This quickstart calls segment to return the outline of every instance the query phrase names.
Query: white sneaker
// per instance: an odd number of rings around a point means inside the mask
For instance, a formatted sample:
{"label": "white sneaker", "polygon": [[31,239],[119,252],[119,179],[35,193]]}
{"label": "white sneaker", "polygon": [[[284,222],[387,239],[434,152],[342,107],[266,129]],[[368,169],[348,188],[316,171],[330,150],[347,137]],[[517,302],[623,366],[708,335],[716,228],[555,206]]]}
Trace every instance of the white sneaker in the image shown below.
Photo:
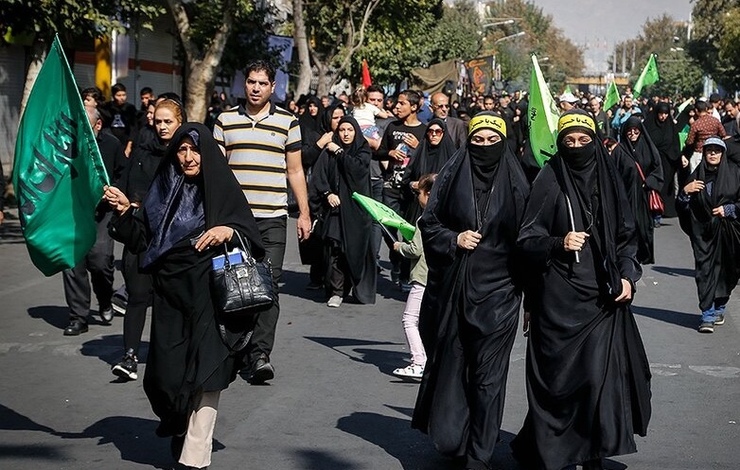
{"label": "white sneaker", "polygon": [[397,368],[392,372],[394,376],[405,378],[416,378],[421,379],[423,375],[424,366],[416,364],[411,364],[403,368]]}
{"label": "white sneaker", "polygon": [[335,295],[328,300],[327,305],[327,306],[332,308],[336,308],[340,307],[343,301],[342,297]]}

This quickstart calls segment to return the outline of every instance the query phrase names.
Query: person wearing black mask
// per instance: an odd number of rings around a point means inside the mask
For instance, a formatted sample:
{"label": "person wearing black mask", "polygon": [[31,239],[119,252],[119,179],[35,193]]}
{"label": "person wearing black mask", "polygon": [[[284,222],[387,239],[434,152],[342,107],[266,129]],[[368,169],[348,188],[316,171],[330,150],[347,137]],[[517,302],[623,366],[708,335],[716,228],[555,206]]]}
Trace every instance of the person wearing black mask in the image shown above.
{"label": "person wearing black mask", "polygon": [[533,185],[518,241],[529,269],[526,293],[530,315],[525,315],[525,325],[529,330],[526,365],[528,412],[521,431],[511,444],[516,458],[527,468],[549,470],[575,469],[576,464],[585,469],[602,469],[602,458],[636,452],[633,434],[645,435],[650,415],[650,370],[640,335],[630,306],[635,284],[641,276],[641,268],[636,259],[637,245],[634,223],[624,190],[606,150],[596,137],[596,124],[586,112],[574,110],[563,114],[558,122],[557,153],[542,170]]}
{"label": "person wearing black mask", "polygon": [[420,334],[428,357],[413,416],[412,427],[429,434],[436,448],[443,454],[465,459],[465,469],[489,469],[502,418],[509,358],[516,334],[521,297],[520,281],[515,268],[522,265],[517,259],[516,242],[528,195],[528,183],[517,159],[506,143],[507,127],[503,119],[491,112],[482,112],[470,120],[467,147],[458,151],[439,173],[428,204],[419,222],[429,271],[427,284],[420,314]]}
{"label": "person wearing black mask", "polygon": [[677,202],[681,226],[690,238],[695,260],[697,288],[702,319],[698,331],[702,333],[713,333],[715,325],[722,325],[725,321],[725,309],[731,294],[740,279],[740,220],[740,170],[726,158],[726,143],[718,137],[709,137],[702,146],[703,158],[699,165],[689,178],[690,182],[680,192]]}
{"label": "person wearing black mask", "polygon": [[654,190],[660,192],[663,187],[663,172],[660,154],[647,133],[639,117],[630,117],[622,127],[621,139],[619,144],[612,154],[626,191],[630,206],[636,223],[638,244],[637,259],[641,264],[654,264],[654,227],[660,227],[660,214],[652,212],[649,203],[649,191]]}

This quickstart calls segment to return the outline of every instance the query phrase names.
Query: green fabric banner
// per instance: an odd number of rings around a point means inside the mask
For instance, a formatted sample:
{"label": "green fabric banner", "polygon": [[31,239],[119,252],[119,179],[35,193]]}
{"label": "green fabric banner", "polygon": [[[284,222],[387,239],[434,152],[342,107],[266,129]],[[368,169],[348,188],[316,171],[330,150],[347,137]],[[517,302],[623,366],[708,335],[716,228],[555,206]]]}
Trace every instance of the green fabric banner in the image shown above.
{"label": "green fabric banner", "polygon": [[615,82],[613,80],[609,86],[604,101],[603,110],[606,111],[610,109],[615,105],[619,103],[621,98],[617,87]]}
{"label": "green fabric banner", "polygon": [[529,134],[529,142],[535,158],[540,167],[556,153],[556,146],[557,126],[559,115],[558,109],[540,69],[536,56],[532,54],[532,67],[530,83],[530,95],[528,112]]}
{"label": "green fabric banner", "polygon": [[398,229],[405,240],[409,241],[413,238],[415,231],[415,227],[409,223],[399,215],[392,209],[381,203],[376,201],[370,197],[364,196],[354,191],[352,197],[360,206],[364,208],[375,221],[381,224]]}
{"label": "green fabric banner", "polygon": [[648,61],[633,88],[635,96],[639,96],[644,87],[651,85],[659,81],[659,77],[657,65],[654,54],[651,54]]}
{"label": "green fabric banner", "polygon": [[690,126],[689,125],[685,125],[684,127],[678,134],[680,146],[680,149],[682,152],[685,147],[688,136],[690,130]]}
{"label": "green fabric banner", "polygon": [[100,201],[108,177],[91,127],[72,73],[57,36],[54,41],[32,89],[18,130],[13,177],[23,232],[32,262],[44,275],[49,276],[75,265],[82,259],[94,244],[96,237],[95,209]]}

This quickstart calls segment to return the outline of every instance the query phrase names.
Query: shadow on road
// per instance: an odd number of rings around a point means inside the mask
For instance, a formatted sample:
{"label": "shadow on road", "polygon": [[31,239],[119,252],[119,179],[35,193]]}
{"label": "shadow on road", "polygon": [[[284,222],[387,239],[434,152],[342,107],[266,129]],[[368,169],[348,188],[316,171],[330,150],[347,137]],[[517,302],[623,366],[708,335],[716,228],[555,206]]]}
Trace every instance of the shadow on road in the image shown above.
{"label": "shadow on road", "polygon": [[698,325],[700,318],[699,314],[692,314],[661,309],[637,306],[632,305],[632,310],[634,314],[650,318],[664,322],[691,329],[695,329]]}
{"label": "shadow on road", "polygon": [[[397,367],[402,367],[406,362],[408,354],[400,351],[390,351],[382,349],[362,348],[359,346],[401,346],[401,344],[387,341],[377,341],[349,338],[323,337],[312,337],[306,336],[305,338],[327,347],[348,358],[351,360],[377,366],[380,371],[388,375]],[[338,348],[350,348],[356,355],[351,354]]]}
{"label": "shadow on road", "polygon": [[299,449],[294,452],[301,461],[300,468],[307,470],[350,470],[366,467],[346,460],[343,456],[333,452],[314,449]]}
{"label": "shadow on road", "polygon": [[[31,431],[42,432],[63,439],[98,439],[97,445],[114,444],[119,451],[123,460],[164,469],[172,468],[172,459],[170,458],[169,443],[168,439],[153,439],[157,425],[156,421],[142,418],[118,416],[105,418],[93,424],[80,433],[64,432],[57,431],[47,426],[37,423],[0,403],[0,430],[15,431]],[[32,458],[36,461],[40,458],[58,461],[66,460],[62,450],[63,444],[58,445],[38,444],[21,446],[0,444],[0,462],[4,458]],[[214,441],[214,451],[225,447],[217,441]]]}
{"label": "shadow on road", "polygon": [[[29,316],[36,319],[42,319],[50,325],[63,331],[69,323],[69,308],[65,306],[50,306],[40,306],[32,307],[27,310]],[[88,317],[88,325],[93,325],[112,326],[101,321],[100,320],[96,310],[94,315],[91,313]]]}
{"label": "shadow on road", "polygon": [[25,242],[20,225],[16,220],[11,220],[10,215],[6,215],[6,220],[0,227],[0,245],[11,244],[21,244]]}
{"label": "shadow on road", "polygon": [[654,271],[671,276],[677,277],[678,276],[682,276],[694,278],[695,276],[695,270],[687,268],[680,268],[664,266],[653,266],[650,268]]}

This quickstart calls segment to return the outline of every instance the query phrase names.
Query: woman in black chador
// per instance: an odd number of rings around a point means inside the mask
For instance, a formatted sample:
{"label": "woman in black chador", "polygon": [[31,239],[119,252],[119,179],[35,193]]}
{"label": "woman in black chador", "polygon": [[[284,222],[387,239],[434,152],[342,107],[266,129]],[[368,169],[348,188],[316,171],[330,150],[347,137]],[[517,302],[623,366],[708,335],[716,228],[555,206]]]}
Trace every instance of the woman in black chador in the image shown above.
{"label": "woman in black chador", "polygon": [[420,332],[428,357],[413,416],[412,426],[429,435],[438,451],[447,456],[464,458],[467,469],[489,469],[502,418],[509,358],[516,334],[521,297],[521,291],[513,273],[521,263],[516,260],[516,241],[528,194],[528,183],[517,159],[506,144],[507,129],[503,119],[491,113],[479,113],[469,122],[468,148],[459,150],[439,173],[428,204],[419,222],[429,270],[428,282],[420,314]]}
{"label": "woman in black chador", "polygon": [[636,452],[633,434],[645,435],[650,415],[650,371],[641,338],[630,307],[635,283],[641,277],[641,269],[635,257],[637,246],[634,224],[624,190],[606,150],[596,139],[596,125],[590,116],[580,110],[566,112],[559,120],[557,142],[558,152],[542,170],[533,185],[519,239],[529,269],[527,291],[530,318],[526,373],[529,410],[522,429],[512,443],[515,456],[530,470],[559,470],[581,464],[586,469],[602,469],[602,458]]}
{"label": "woman in black chador", "polygon": [[234,231],[239,231],[251,246],[252,255],[259,260],[264,256],[261,238],[250,208],[244,199],[241,189],[209,130],[201,124],[185,123],[175,133],[141,207],[134,206],[119,188],[107,187],[104,197],[120,216],[112,222],[112,229],[133,253],[142,253],[141,269],[153,275],[154,294],[150,343],[144,380],[144,389],[154,412],[161,420],[156,434],[162,437],[172,436],[172,455],[183,465],[197,468],[208,467],[211,459],[211,445],[220,392],[227,388],[243,365],[244,351],[241,347],[254,323],[238,317],[226,317],[215,310],[210,281],[213,256],[223,251],[222,243],[235,242]]}
{"label": "woman in black chador", "polygon": [[375,258],[370,245],[370,236],[372,229],[372,219],[351,197],[354,192],[370,197],[370,171],[371,151],[368,143],[355,119],[348,116],[339,121],[333,139],[334,145],[325,147],[314,167],[310,187],[312,204],[322,212],[319,230],[324,241],[326,270],[325,282],[329,299],[327,303],[329,307],[338,308],[351,287],[355,299],[361,304],[374,304],[376,293],[376,269]]}
{"label": "woman in black chador", "polygon": [[696,276],[695,277],[702,316],[699,332],[706,333],[713,333],[715,325],[723,325],[725,320],[725,308],[729,300],[730,295],[740,279],[740,212],[740,169],[726,159],[726,143],[718,137],[709,137],[704,143],[702,161],[689,178],[689,182],[680,192],[677,202],[682,227],[690,237],[695,261]]}
{"label": "woman in black chador", "polygon": [[637,260],[642,264],[654,264],[654,226],[660,222],[650,210],[647,193],[651,190],[661,191],[663,187],[663,172],[660,154],[647,133],[639,117],[630,117],[622,127],[622,132],[619,146],[615,149],[612,155],[616,163],[617,169],[621,176],[636,225],[637,241]]}
{"label": "woman in black chador", "polygon": [[677,129],[672,117],[670,104],[663,102],[659,102],[648,116],[644,123],[645,128],[660,155],[663,174],[663,184],[660,191],[666,208],[663,217],[669,218],[676,216],[674,200],[676,196],[674,188],[674,177],[681,166],[680,144]]}

